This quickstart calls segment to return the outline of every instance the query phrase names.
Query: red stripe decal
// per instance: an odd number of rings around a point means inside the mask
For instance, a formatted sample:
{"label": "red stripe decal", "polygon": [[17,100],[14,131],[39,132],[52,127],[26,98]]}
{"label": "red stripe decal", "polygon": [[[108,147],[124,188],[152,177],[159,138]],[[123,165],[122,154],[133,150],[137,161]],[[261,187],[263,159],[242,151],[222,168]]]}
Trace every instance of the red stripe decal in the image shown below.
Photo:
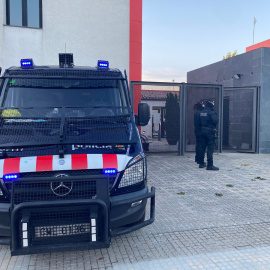
{"label": "red stripe decal", "polygon": [[115,154],[104,154],[102,155],[103,159],[103,166],[104,170],[106,168],[111,168],[118,169],[117,155]]}
{"label": "red stripe decal", "polygon": [[36,166],[36,171],[52,171],[53,167],[53,156],[39,156],[37,157]]}
{"label": "red stripe decal", "polygon": [[71,155],[71,166],[73,170],[80,169],[86,169],[88,168],[87,159],[87,154],[74,154],[76,155]]}
{"label": "red stripe decal", "polygon": [[13,158],[9,159],[5,159],[4,162],[3,175],[7,174],[16,173],[20,172],[20,158]]}

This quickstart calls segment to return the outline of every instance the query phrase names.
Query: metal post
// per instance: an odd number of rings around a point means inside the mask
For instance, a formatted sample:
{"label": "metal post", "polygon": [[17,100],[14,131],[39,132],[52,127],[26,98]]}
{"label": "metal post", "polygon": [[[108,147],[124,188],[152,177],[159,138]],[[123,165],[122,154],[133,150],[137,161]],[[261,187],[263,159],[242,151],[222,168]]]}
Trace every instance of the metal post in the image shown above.
{"label": "metal post", "polygon": [[219,96],[219,120],[218,137],[218,152],[221,153],[222,153],[222,149],[223,135],[223,86],[221,86],[218,88]]}
{"label": "metal post", "polygon": [[185,84],[181,84],[180,87],[180,100],[179,104],[180,108],[180,124],[179,149],[179,155],[184,155],[184,149],[185,131],[185,123],[186,125],[185,116],[185,93],[186,89]]}
{"label": "metal post", "polygon": [[256,105],[257,105],[256,110],[256,117],[257,115],[256,122],[256,144],[255,151],[256,151],[255,153],[259,154],[259,150],[260,142],[259,137],[260,121],[260,87],[258,87],[260,86],[256,87],[257,96]]}
{"label": "metal post", "polygon": [[132,105],[131,103],[133,109],[134,107],[134,86],[133,82],[130,82],[130,91],[131,101]]}

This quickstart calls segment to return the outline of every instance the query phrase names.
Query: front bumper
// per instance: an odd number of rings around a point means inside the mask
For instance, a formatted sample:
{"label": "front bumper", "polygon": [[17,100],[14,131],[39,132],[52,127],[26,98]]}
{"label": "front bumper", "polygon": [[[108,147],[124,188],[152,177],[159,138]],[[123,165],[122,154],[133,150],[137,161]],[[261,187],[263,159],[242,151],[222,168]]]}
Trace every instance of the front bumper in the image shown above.
{"label": "front bumper", "polygon": [[50,252],[88,249],[107,248],[110,246],[110,238],[108,220],[108,208],[105,202],[99,199],[95,200],[85,200],[53,202],[23,203],[15,207],[11,214],[11,256]]}
{"label": "front bumper", "polygon": [[[120,220],[127,222],[127,224],[134,223],[136,223],[136,224],[123,228],[113,231],[110,232],[111,237],[114,237],[129,233],[136,230],[146,226],[149,225],[154,222],[155,218],[155,187],[151,187],[151,192],[148,192],[132,198],[128,198],[121,200],[116,200],[111,203],[111,209],[119,209],[118,211],[123,207],[127,207],[128,204],[130,208],[126,211],[126,215],[122,216],[121,216]],[[150,199],[150,217],[148,220],[142,221],[137,223],[135,222],[141,220],[139,219],[144,216],[147,200],[148,199]],[[132,211],[132,209],[131,204],[135,202],[141,201],[142,200],[141,206],[135,206],[139,208],[137,209],[139,210]],[[136,215],[138,220],[133,220],[134,222],[130,222],[132,217],[132,215],[135,219]],[[111,219],[111,223],[113,224],[113,222]],[[126,225],[126,224],[123,224],[123,226]]]}
{"label": "front bumper", "polygon": [[[0,203],[0,236],[10,236],[10,212],[9,214],[10,204],[8,203]],[[0,242],[1,244],[1,240]]]}
{"label": "front bumper", "polygon": [[[101,195],[94,199],[61,201],[35,202],[26,202],[15,205],[11,208],[9,204],[0,203],[0,230],[1,236],[11,236],[11,255],[21,255],[48,252],[87,249],[106,248],[110,247],[110,238],[121,235],[137,230],[154,222],[155,216],[155,190],[154,186],[149,193],[147,187],[142,190],[123,195],[113,197],[109,197],[109,193],[103,192],[108,189],[108,183],[104,177]],[[63,235],[63,229],[65,233],[69,225],[73,226],[83,224],[84,229],[88,228],[82,235],[78,234]],[[148,199],[150,199],[150,218],[144,222],[142,218],[145,214],[146,204]],[[54,238],[49,235],[42,235],[46,230],[53,234],[54,230],[58,232]],[[91,222],[92,219],[96,219],[96,227],[92,229]],[[132,203],[142,201],[139,205],[132,207]],[[74,214],[85,212],[79,218]],[[96,240],[92,241],[93,236],[96,232]],[[75,213],[70,217],[65,217],[69,214]]]}

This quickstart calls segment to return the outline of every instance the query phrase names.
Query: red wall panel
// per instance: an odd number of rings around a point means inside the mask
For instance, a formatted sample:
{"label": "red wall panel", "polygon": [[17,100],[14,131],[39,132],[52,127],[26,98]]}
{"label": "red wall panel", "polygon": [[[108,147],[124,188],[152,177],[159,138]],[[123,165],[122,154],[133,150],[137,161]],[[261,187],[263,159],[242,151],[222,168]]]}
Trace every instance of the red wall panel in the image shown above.
{"label": "red wall panel", "polygon": [[264,41],[253,45],[246,48],[246,52],[248,52],[259,48],[266,47],[270,47],[270,39],[265,41]]}
{"label": "red wall panel", "polygon": [[[130,52],[129,59],[129,81],[141,81],[142,75],[142,0],[130,0],[130,45],[129,54]],[[138,105],[141,101],[141,87],[137,85],[134,89],[134,110],[136,114]]]}

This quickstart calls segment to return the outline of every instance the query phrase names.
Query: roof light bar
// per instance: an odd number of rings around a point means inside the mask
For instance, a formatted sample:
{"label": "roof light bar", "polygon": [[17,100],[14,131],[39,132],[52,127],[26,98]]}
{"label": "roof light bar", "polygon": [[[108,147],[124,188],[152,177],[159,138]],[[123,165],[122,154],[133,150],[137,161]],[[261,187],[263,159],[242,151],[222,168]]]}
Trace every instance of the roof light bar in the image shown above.
{"label": "roof light bar", "polygon": [[21,62],[21,67],[24,68],[33,68],[34,66],[34,64],[33,59],[21,59],[20,64]]}
{"label": "roof light bar", "polygon": [[109,62],[104,60],[98,60],[98,64],[97,65],[98,69],[107,69],[105,70],[109,69]]}

